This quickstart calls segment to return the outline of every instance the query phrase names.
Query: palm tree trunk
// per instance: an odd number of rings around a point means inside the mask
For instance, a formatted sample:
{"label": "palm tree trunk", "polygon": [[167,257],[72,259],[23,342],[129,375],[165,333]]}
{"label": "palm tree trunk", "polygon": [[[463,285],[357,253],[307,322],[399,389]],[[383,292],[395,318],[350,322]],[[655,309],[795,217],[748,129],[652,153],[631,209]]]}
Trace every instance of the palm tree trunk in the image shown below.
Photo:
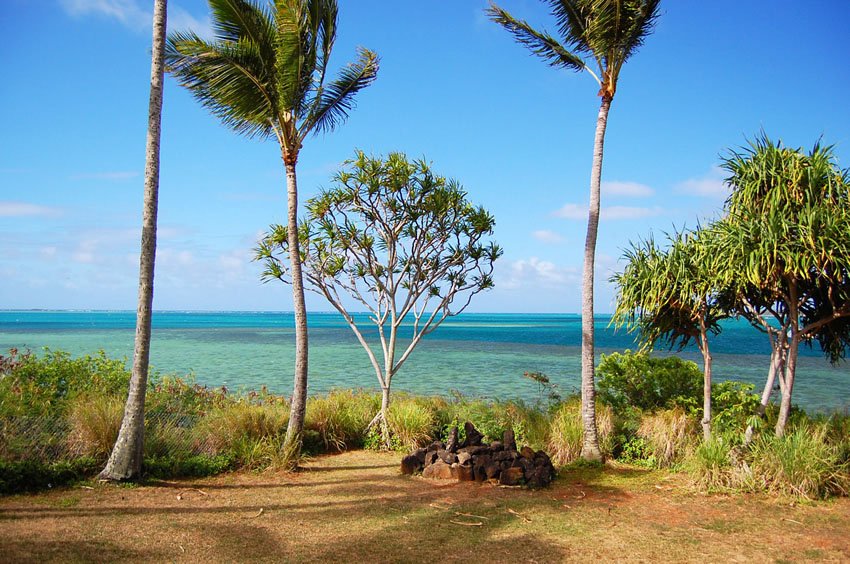
{"label": "palm tree trunk", "polygon": [[582,360],[581,383],[582,414],[584,437],[581,455],[586,460],[602,460],[602,454],[599,445],[596,421],[594,372],[595,368],[594,337],[594,305],[593,301],[595,254],[600,211],[601,181],[604,141],[611,98],[607,96],[603,96],[598,116],[595,136],[591,182],[589,211],[584,261],[582,299]]}
{"label": "palm tree trunk", "polygon": [[300,454],[306,407],[308,375],[308,340],[307,319],[299,241],[298,236],[297,205],[298,207],[296,168],[295,162],[286,162],[288,217],[288,229],[287,233],[292,277],[293,304],[295,321],[295,339],[296,353],[293,392],[289,419],[284,448],[292,464],[296,465]]}
{"label": "palm tree trunk", "polygon": [[159,178],[159,163],[163,93],[164,55],[166,24],[167,0],[156,0],[154,4],[152,57],[148,128],[146,146],[146,162],[143,218],[137,315],[132,374],[130,379],[128,396],[118,437],[105,467],[100,474],[100,479],[113,480],[131,480],[140,476],[143,462],[144,432],[144,414],[150,351],[152,310],[156,244]]}

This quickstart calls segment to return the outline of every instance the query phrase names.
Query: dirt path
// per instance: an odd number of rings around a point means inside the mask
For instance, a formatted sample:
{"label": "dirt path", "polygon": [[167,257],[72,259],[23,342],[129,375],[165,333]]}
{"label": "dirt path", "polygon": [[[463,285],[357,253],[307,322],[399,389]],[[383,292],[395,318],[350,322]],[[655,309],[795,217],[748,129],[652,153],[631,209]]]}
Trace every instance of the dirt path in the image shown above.
{"label": "dirt path", "polygon": [[610,561],[850,561],[850,499],[799,505],[755,496],[702,496],[693,492],[672,475],[634,470],[586,471],[561,477],[552,488],[537,492],[474,484],[441,483],[399,475],[397,455],[357,451],[315,459],[305,471],[294,474],[240,473],[211,478],[138,487],[97,486],[93,490],[79,487],[40,494],[0,498],[0,562],[152,561],[203,562],[261,561],[288,562],[411,562],[480,561],[513,562]]}

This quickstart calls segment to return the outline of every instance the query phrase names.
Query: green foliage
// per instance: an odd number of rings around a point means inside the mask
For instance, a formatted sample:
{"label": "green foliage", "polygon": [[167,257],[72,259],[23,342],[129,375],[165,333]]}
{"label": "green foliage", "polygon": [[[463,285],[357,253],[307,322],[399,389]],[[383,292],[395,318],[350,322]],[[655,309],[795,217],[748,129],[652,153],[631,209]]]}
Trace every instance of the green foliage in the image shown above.
{"label": "green foliage", "polygon": [[6,494],[19,493],[67,485],[80,481],[95,474],[100,468],[100,463],[92,457],[83,457],[70,460],[55,461],[29,460],[12,461],[0,460],[0,494]]}
{"label": "green foliage", "polygon": [[76,396],[88,392],[111,394],[125,393],[129,382],[130,374],[125,365],[126,360],[109,359],[103,350],[95,356],[88,355],[73,359],[69,353],[45,348],[43,356],[12,351],[8,357],[0,361],[6,367],[0,374],[0,415],[17,416],[38,416],[50,413],[63,413],[67,408],[67,402]]}
{"label": "green foliage", "polygon": [[753,393],[754,385],[735,381],[713,382],[711,394],[713,415],[712,420],[712,427],[715,432],[725,433],[729,432],[742,431],[747,425],[752,424],[760,404],[760,396]]}
{"label": "green foliage", "polygon": [[646,438],[638,436],[631,436],[624,440],[620,447],[620,451],[617,460],[624,463],[650,468],[657,467],[657,459],[654,453],[654,450]]}
{"label": "green foliage", "polygon": [[236,468],[236,461],[231,454],[210,455],[201,454],[197,455],[182,456],[178,455],[146,457],[143,463],[143,474],[148,478],[169,479],[183,477],[203,477],[216,475]]}
{"label": "green foliage", "polygon": [[624,409],[630,406],[648,410],[678,406],[689,407],[697,405],[701,396],[703,375],[695,363],[675,357],[652,357],[645,353],[627,351],[623,354],[617,353],[603,355],[597,371],[597,382],[599,399],[617,410]]}

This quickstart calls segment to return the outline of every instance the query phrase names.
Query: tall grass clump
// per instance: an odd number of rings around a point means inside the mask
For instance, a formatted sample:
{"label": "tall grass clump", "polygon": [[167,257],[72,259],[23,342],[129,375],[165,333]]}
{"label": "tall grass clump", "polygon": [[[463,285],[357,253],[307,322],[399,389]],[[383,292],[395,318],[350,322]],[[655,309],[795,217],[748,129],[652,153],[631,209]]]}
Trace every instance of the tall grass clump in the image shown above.
{"label": "tall grass clump", "polygon": [[642,416],[636,435],[645,440],[649,453],[656,467],[669,467],[683,460],[688,453],[699,440],[699,429],[698,422],[681,407],[675,407]]}
{"label": "tall grass clump", "polygon": [[740,487],[746,479],[745,475],[749,469],[738,460],[738,464],[733,464],[732,452],[735,444],[726,437],[714,434],[710,439],[699,443],[686,460],[685,467],[691,475],[698,488],[707,491],[726,491]]}
{"label": "tall grass clump", "polygon": [[76,456],[88,456],[100,460],[104,460],[111,450],[117,438],[123,416],[124,404],[119,397],[96,394],[78,396],[70,402],[67,418],[70,429],[68,439],[70,451]]}
{"label": "tall grass clump", "polygon": [[305,434],[310,433],[309,438],[305,436],[305,448],[312,451],[341,451],[347,448],[363,446],[366,438],[368,425],[379,409],[381,400],[379,395],[348,390],[333,390],[325,396],[316,396],[308,399],[305,423]]}
{"label": "tall grass clump", "polygon": [[420,403],[413,398],[407,397],[398,398],[390,405],[387,423],[396,448],[403,450],[411,450],[425,445],[434,438],[436,418],[434,412],[427,406]]}
{"label": "tall grass clump", "polygon": [[286,455],[281,450],[289,414],[289,410],[285,403],[271,403],[255,404],[243,398],[229,405],[216,408],[207,414],[198,424],[195,436],[201,440],[200,448],[208,454],[215,455],[231,453],[238,465],[253,469],[288,464]]}
{"label": "tall grass clump", "polygon": [[769,434],[762,435],[753,442],[750,448],[752,470],[755,488],[781,494],[813,499],[824,498],[830,495],[848,495],[850,491],[850,464],[846,456],[846,437],[835,442],[830,432],[830,425],[823,422],[814,422],[807,425],[800,425],[782,437]]}
{"label": "tall grass clump", "polygon": [[[579,397],[572,397],[562,404],[553,412],[547,445],[549,453],[555,465],[565,465],[579,458],[583,442],[583,428],[581,416],[581,402]],[[596,404],[597,426],[600,442],[600,446],[605,456],[610,456],[613,444],[614,418],[613,411],[609,405]]]}

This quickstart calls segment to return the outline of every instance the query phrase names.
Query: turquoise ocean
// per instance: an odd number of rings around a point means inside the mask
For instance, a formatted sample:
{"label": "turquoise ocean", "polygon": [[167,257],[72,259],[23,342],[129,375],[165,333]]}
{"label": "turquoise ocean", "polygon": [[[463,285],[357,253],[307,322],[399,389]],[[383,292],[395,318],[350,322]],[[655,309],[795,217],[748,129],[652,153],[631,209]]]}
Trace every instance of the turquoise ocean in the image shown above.
{"label": "turquoise ocean", "polygon": [[[536,384],[523,377],[523,372],[543,372],[566,394],[579,389],[581,320],[577,314],[465,314],[449,319],[422,341],[394,379],[394,389],[418,393],[446,395],[454,389],[466,395],[503,399],[518,398],[533,401],[539,397]],[[294,350],[293,314],[270,312],[190,312],[164,311],[153,314],[152,368],[162,374],[193,375],[199,384],[236,390],[267,388],[283,395],[291,392]],[[79,356],[103,350],[112,358],[132,357],[136,312],[120,311],[0,311],[0,355],[12,348],[40,353],[45,346]],[[335,388],[377,388],[377,379],[364,351],[340,315],[333,313],[309,314],[310,393],[320,393]],[[767,337],[743,321],[728,321],[712,343],[715,375],[718,380],[733,379],[754,383],[760,391],[768,367],[769,349]],[[803,347],[794,392],[795,402],[805,409],[815,411],[850,410],[850,363],[831,366],[818,350]],[[634,347],[633,336],[609,327],[610,317],[596,317],[597,355]],[[359,317],[368,339],[377,344],[377,334],[364,315]],[[694,347],[677,354],[700,363],[702,358]]]}

